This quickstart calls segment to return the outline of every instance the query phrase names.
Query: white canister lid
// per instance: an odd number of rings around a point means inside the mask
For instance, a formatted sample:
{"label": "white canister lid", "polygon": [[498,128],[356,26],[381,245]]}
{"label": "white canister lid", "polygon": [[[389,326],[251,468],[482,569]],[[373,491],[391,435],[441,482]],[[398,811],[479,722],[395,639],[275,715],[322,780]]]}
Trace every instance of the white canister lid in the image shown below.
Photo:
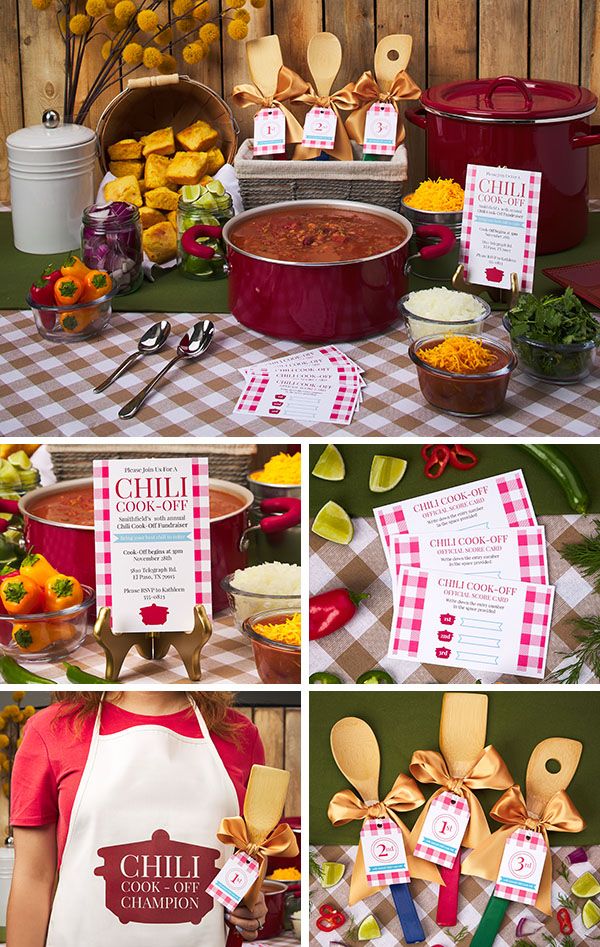
{"label": "white canister lid", "polygon": [[57,113],[51,110],[44,113],[41,124],[22,128],[10,134],[6,139],[8,148],[36,151],[41,150],[75,148],[95,141],[96,135],[94,131],[82,125],[74,124],[61,124]]}

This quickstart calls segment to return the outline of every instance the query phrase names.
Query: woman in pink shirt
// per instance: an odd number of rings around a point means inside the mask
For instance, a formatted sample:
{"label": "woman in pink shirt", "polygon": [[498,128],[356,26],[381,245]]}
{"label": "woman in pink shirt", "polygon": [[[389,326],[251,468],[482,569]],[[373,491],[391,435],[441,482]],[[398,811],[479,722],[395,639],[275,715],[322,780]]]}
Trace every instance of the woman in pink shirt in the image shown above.
{"label": "woman in pink shirt", "polygon": [[231,695],[217,692],[127,692],[65,693],[28,722],[15,762],[12,781],[11,818],[15,841],[15,868],[8,910],[7,935],[9,947],[122,947],[165,947],[225,947],[228,926],[236,929],[244,940],[256,939],[267,910],[262,895],[252,912],[240,905],[228,914],[205,890],[232,851],[215,837],[222,818],[240,813],[252,764],[264,764],[264,752],[256,727],[243,715],[231,709]]}

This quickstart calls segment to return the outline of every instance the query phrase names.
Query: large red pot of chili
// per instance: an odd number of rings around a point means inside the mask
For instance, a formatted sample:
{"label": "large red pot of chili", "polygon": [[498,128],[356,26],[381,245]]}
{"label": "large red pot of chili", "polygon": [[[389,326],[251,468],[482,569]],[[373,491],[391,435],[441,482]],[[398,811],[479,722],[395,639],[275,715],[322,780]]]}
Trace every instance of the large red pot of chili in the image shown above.
{"label": "large red pot of chili", "polygon": [[[60,572],[78,577],[79,581],[93,588],[96,587],[94,527],[93,482],[91,478],[66,481],[31,491],[19,501],[19,507],[24,519],[24,533],[27,546],[44,555]],[[227,595],[221,587],[223,577],[247,565],[247,553],[240,548],[242,536],[249,525],[249,514],[254,498],[250,490],[242,486],[222,480],[211,478],[209,482],[210,507],[211,575],[213,610],[217,612],[228,607]]]}
{"label": "large red pot of chili", "polygon": [[[355,202],[306,200],[267,205],[244,212],[226,223],[222,233],[227,249],[230,309],[240,323],[260,333],[301,342],[333,342],[360,338],[383,332],[398,320],[398,301],[407,290],[410,262],[408,249],[413,230],[409,221],[399,214],[381,207]],[[426,259],[442,256],[452,248],[456,238],[448,228],[431,225],[419,229],[423,237],[437,238],[439,243],[422,247],[419,255]]]}

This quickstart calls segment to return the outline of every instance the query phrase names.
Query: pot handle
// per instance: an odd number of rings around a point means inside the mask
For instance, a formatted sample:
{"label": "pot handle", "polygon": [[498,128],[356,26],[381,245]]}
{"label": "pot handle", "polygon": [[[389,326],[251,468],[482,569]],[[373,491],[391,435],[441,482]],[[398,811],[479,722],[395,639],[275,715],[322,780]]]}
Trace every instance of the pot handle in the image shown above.
{"label": "pot handle", "polygon": [[415,231],[418,237],[427,238],[438,238],[438,242],[434,244],[429,244],[422,247],[419,252],[408,257],[405,264],[404,271],[405,275],[409,274],[414,260],[418,258],[426,260],[432,260],[443,256],[450,252],[456,243],[456,239],[455,235],[451,229],[445,226],[441,225],[430,224],[417,227]]}
{"label": "pot handle", "polygon": [[184,252],[193,256],[205,259],[211,259],[216,254],[213,248],[197,243],[198,237],[211,237],[217,239],[222,237],[222,228],[219,226],[200,224],[188,228],[183,234],[181,238],[181,246]]}
{"label": "pot handle", "polygon": [[492,96],[497,89],[502,85],[512,85],[522,94],[525,101],[525,110],[531,110],[533,103],[533,98],[530,91],[524,81],[516,77],[504,75],[492,80],[485,94],[484,100],[487,108],[493,108]]}
{"label": "pot handle", "polygon": [[426,110],[422,107],[411,109],[407,109],[405,113],[405,118],[411,123],[422,130],[426,130],[427,126],[427,115]]}
{"label": "pot handle", "polygon": [[300,524],[301,516],[301,501],[297,498],[287,497],[269,498],[263,500],[260,505],[261,512],[272,514],[264,517],[258,525],[251,526],[244,531],[239,542],[239,547],[242,552],[246,551],[249,546],[251,534],[259,530],[266,534],[271,534],[283,532],[287,529]]}
{"label": "pot handle", "polygon": [[574,137],[571,143],[574,148],[580,148],[589,147],[600,144],[600,125],[594,125],[589,128],[587,133]]}
{"label": "pot handle", "polygon": [[0,496],[0,513],[9,513],[15,515],[19,513],[19,506],[18,501],[2,498]]}

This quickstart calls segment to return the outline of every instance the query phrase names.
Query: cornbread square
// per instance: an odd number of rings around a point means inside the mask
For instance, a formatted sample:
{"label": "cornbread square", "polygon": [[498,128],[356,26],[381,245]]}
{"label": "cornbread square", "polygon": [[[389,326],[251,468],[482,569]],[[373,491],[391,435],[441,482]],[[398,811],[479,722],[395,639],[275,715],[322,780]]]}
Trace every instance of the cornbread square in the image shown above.
{"label": "cornbread square", "polygon": [[142,206],[143,202],[138,180],[134,175],[127,175],[106,183],[103,190],[104,197],[107,202],[114,201],[122,201],[130,203],[138,207]]}
{"label": "cornbread square", "polygon": [[173,226],[177,231],[177,211],[172,211],[167,214],[167,219]]}
{"label": "cornbread square", "polygon": [[171,184],[180,185],[191,185],[199,183],[206,169],[208,157],[206,153],[184,152],[177,152],[171,161],[167,173],[167,182]]}
{"label": "cornbread square", "polygon": [[142,154],[146,157],[152,154],[167,155],[171,155],[176,151],[173,127],[167,127],[155,131],[141,138],[142,148]]}
{"label": "cornbread square", "polygon": [[166,186],[167,182],[167,170],[171,161],[168,157],[158,154],[150,154],[147,159],[144,174],[144,182],[148,190],[149,189]]}
{"label": "cornbread square", "polygon": [[133,160],[141,158],[142,152],[142,143],[134,139],[123,139],[108,147],[108,153],[111,160],[114,161]]}
{"label": "cornbread square", "polygon": [[225,162],[224,156],[219,148],[213,147],[207,153],[207,162],[206,173],[209,175],[214,175],[220,168],[224,166]]}
{"label": "cornbread square", "polygon": [[109,164],[109,171],[116,177],[121,177],[129,175],[133,175],[138,180],[142,177],[144,169],[144,165],[142,161],[135,161],[111,161]]}
{"label": "cornbread square", "polygon": [[140,207],[140,217],[143,231],[154,225],[163,222],[165,218],[164,214],[159,210],[145,206]]}
{"label": "cornbread square", "polygon": [[144,195],[146,206],[166,211],[176,210],[179,199],[179,195],[167,187],[159,187],[147,191]]}
{"label": "cornbread square", "polygon": [[207,123],[201,120],[199,120],[185,128],[176,135],[177,142],[187,151],[197,152],[200,151],[206,151],[216,145],[218,138],[218,132]]}
{"label": "cornbread square", "polygon": [[163,221],[152,226],[144,231],[142,239],[144,251],[152,263],[165,263],[175,258],[177,254],[177,231],[169,221]]}

